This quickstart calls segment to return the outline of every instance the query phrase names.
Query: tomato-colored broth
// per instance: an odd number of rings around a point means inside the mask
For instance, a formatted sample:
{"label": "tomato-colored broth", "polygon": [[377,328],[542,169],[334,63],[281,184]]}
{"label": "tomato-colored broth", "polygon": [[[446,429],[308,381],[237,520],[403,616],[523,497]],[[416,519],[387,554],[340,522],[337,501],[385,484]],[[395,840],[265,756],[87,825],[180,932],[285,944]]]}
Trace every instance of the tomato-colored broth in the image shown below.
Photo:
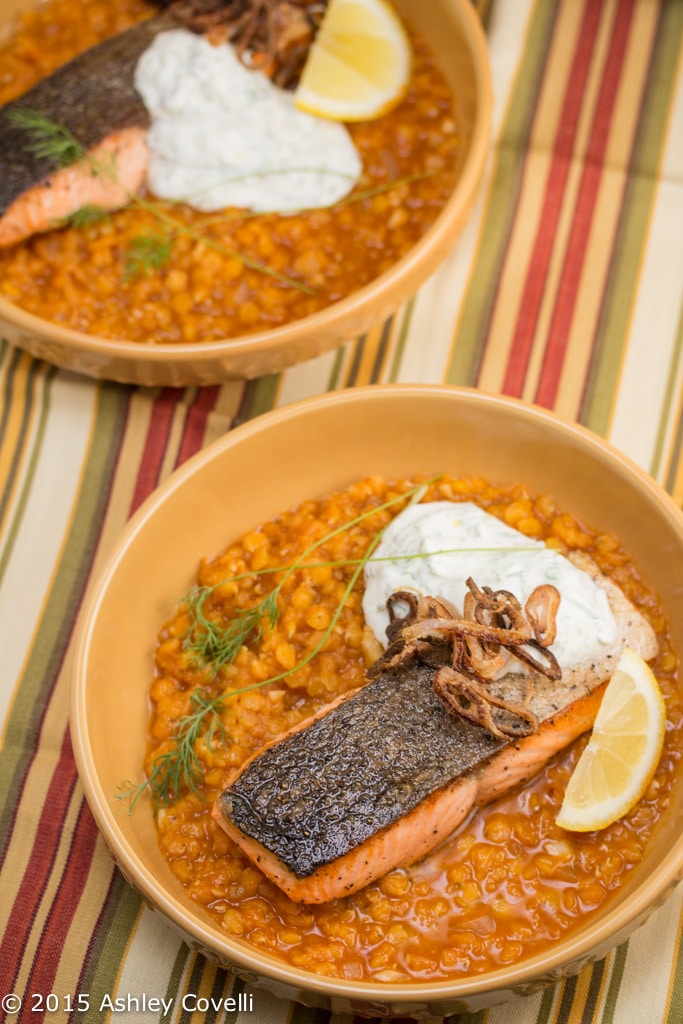
{"label": "tomato-colored broth", "polygon": [[[318,907],[293,903],[249,861],[211,818],[210,808],[234,771],[252,752],[324,706],[335,697],[362,684],[368,660],[361,609],[362,585],[359,581],[345,601],[338,622],[321,652],[304,664],[321,639],[343,597],[353,567],[325,564],[291,573],[278,598],[279,617],[258,644],[243,646],[234,662],[216,675],[189,657],[183,638],[190,624],[185,603],[160,632],[152,690],[151,740],[145,767],[149,774],[156,757],[171,748],[178,719],[190,711],[190,695],[201,688],[214,695],[264,683],[226,701],[222,719],[227,742],[195,745],[204,773],[196,793],[186,792],[158,813],[159,846],[171,870],[219,928],[293,965],[330,977],[395,982],[442,979],[489,971],[541,951],[588,920],[628,878],[665,810],[682,752],[681,699],[676,685],[677,665],[662,608],[643,585],[634,565],[613,536],[591,530],[558,508],[551,496],[533,496],[521,485],[495,487],[482,480],[441,477],[427,497],[474,501],[515,528],[565,553],[578,549],[591,555],[654,626],[661,647],[653,666],[667,703],[668,727],[663,759],[644,797],[628,816],[597,833],[569,834],[554,824],[567,782],[585,738],[556,757],[530,784],[483,809],[421,862],[396,869],[356,894]],[[308,501],[249,532],[219,555],[201,562],[197,584],[214,588],[203,610],[221,622],[262,600],[284,576],[263,571],[289,564],[334,528],[408,490],[414,481],[387,482],[375,477],[319,501]],[[350,529],[340,532],[315,552],[315,563],[345,562],[361,558],[370,540],[396,511],[383,510]]]}
{"label": "tomato-colored broth", "polygon": [[[378,119],[348,126],[363,163],[363,176],[351,196],[336,206],[287,216],[273,214],[254,216],[247,211],[226,210],[223,216],[207,215],[178,204],[171,213],[188,233],[176,233],[166,262],[152,270],[131,275],[128,260],[137,240],[163,233],[163,225],[152,212],[133,206],[87,226],[69,227],[36,236],[0,252],[0,295],[37,316],[97,336],[146,343],[195,343],[238,336],[302,319],[353,293],[393,266],[424,234],[448,200],[456,180],[460,138],[450,89],[423,38],[410,31],[415,58],[409,89],[399,106]],[[0,104],[18,97],[42,77],[84,49],[159,11],[142,0],[49,0],[24,17],[11,41],[0,49]]]}

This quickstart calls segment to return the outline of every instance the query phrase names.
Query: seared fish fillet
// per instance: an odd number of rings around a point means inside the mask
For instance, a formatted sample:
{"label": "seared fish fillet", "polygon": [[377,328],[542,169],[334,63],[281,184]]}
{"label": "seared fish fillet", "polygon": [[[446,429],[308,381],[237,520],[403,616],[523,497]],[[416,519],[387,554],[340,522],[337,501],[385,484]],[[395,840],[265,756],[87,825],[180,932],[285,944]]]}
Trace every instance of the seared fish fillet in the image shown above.
{"label": "seared fish fillet", "polygon": [[[90,204],[112,209],[126,204],[129,194],[138,190],[145,178],[148,160],[145,137],[150,117],[133,84],[136,62],[159,32],[178,26],[176,20],[164,12],[86,51],[52,73],[23,95],[0,109],[0,246],[12,245],[36,232],[50,230],[79,209]],[[68,130],[93,157],[107,162],[113,173],[95,174],[92,160],[66,168],[56,167],[54,161],[33,152],[30,132],[12,122],[12,112],[22,110],[37,111],[50,121]]]}
{"label": "seared fish fillet", "polygon": [[[551,757],[592,726],[605,685],[625,645],[631,647],[647,660],[655,656],[658,644],[650,626],[617,589],[596,572],[599,583],[605,587],[619,628],[619,641],[599,663],[564,671],[561,680],[553,682],[537,674],[530,706],[541,722],[536,732],[518,739],[498,738],[446,711],[432,688],[435,669],[413,660],[381,675],[265,747],[245,763],[214,805],[214,818],[260,869],[296,902],[321,903],[352,893],[394,868],[410,864],[437,846],[476,809],[533,777]],[[523,674],[512,671],[495,683],[499,694],[518,701]]]}

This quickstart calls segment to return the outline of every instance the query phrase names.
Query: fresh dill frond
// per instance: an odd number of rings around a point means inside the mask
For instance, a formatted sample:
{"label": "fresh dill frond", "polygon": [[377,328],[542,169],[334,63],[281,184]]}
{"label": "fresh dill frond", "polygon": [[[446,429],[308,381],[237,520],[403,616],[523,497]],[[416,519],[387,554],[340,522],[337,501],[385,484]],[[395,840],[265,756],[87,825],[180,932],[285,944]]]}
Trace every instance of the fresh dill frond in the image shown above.
{"label": "fresh dill frond", "polygon": [[26,132],[29,139],[27,147],[38,159],[49,159],[59,168],[70,166],[84,157],[87,151],[69,129],[53,121],[38,111],[28,108],[16,108],[9,113],[9,120],[16,127]]}
{"label": "fresh dill frond", "polygon": [[[313,649],[297,664],[268,679],[212,697],[206,689],[198,689],[190,696],[191,712],[179,720],[173,739],[173,746],[159,754],[153,763],[148,777],[139,785],[125,784],[118,796],[129,799],[131,812],[141,795],[150,792],[155,814],[186,791],[197,792],[204,765],[196,750],[196,743],[202,736],[208,746],[225,745],[227,738],[220,714],[229,699],[284,679],[309,664],[326,645],[365,566],[371,559],[384,533],[382,528],[372,539],[361,558],[340,563],[353,565],[353,571],[328,626]],[[250,608],[239,609],[228,621],[213,619],[207,610],[207,602],[213,592],[225,582],[192,588],[183,600],[191,622],[179,640],[183,650],[198,665],[211,669],[214,681],[221,669],[233,662],[244,644],[260,642],[268,625],[273,628],[279,617],[278,598],[286,582],[294,572],[307,566],[313,553],[331,539],[399,503],[413,504],[421,500],[429,484],[439,477],[434,478],[361,513],[353,519],[335,528],[309,546],[294,562],[282,568],[282,580],[259,602]]]}
{"label": "fresh dill frond", "polygon": [[204,609],[206,601],[215,587],[198,587],[189,592],[185,600],[190,618],[190,624],[181,641],[185,651],[199,664],[210,665],[215,673],[234,660],[240,650],[248,641],[257,643],[262,638],[266,621],[272,629],[278,618],[277,598],[279,587],[269,594],[259,604],[247,609],[242,609],[226,623],[218,623],[207,616]]}
{"label": "fresh dill frond", "polygon": [[[127,282],[160,269],[169,262],[175,237],[185,236],[221,254],[241,262],[244,266],[305,294],[316,295],[317,288],[291,277],[263,262],[220,242],[172,216],[166,209],[167,204],[130,192],[125,208],[145,210],[155,218],[163,230],[134,238],[127,249],[123,275]],[[38,111],[27,108],[16,108],[8,115],[12,124],[27,133],[27,147],[38,159],[50,159],[56,168],[64,168],[84,159],[88,160],[93,174],[114,184],[120,184],[114,155],[99,153],[96,158],[84,147],[68,128],[53,121]],[[398,177],[392,181],[350,193],[336,205],[358,202],[432,175],[434,170]],[[74,227],[84,227],[94,222],[96,207],[85,207],[62,222]],[[207,218],[206,225],[261,215],[243,212],[237,216],[233,213]],[[262,173],[291,173],[292,168]],[[337,175],[333,170],[324,172]]]}
{"label": "fresh dill frond", "polygon": [[92,204],[89,204],[82,207],[66,218],[62,222],[63,225],[78,228],[84,228],[94,224],[102,222],[110,217],[110,211],[103,207]]}
{"label": "fresh dill frond", "polygon": [[170,260],[174,240],[169,235],[158,233],[151,233],[137,236],[131,240],[127,251],[124,277],[127,281],[149,273],[162,267]]}
{"label": "fresh dill frond", "polygon": [[198,785],[203,775],[203,764],[196,751],[196,743],[203,736],[207,746],[214,748],[218,745],[225,747],[227,739],[224,725],[220,717],[226,695],[212,697],[205,689],[198,689],[190,695],[190,712],[179,719],[174,736],[174,746],[155,757],[148,777],[140,784],[125,783],[120,787],[119,798],[128,800],[131,814],[141,796],[149,792],[152,798],[154,815],[162,807],[179,798],[184,791],[198,792]]}

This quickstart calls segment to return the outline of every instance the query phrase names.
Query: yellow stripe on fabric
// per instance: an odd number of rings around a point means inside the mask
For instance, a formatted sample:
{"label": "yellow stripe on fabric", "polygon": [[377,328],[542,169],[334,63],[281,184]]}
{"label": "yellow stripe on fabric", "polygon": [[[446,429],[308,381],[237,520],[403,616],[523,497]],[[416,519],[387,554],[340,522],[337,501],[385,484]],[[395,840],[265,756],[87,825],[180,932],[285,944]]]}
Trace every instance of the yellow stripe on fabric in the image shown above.
{"label": "yellow stripe on fabric", "polygon": [[42,364],[38,364],[24,353],[6,350],[0,384],[3,393],[2,428],[0,435],[0,542],[5,546],[13,522],[20,513],[21,495],[32,465],[31,454],[43,419],[46,413],[45,405],[46,379],[54,375]]}
{"label": "yellow stripe on fabric", "polygon": [[[90,1005],[96,1010],[81,1015],[76,1013],[71,1024],[102,1023],[107,1017],[99,1009],[114,990],[119,968],[141,910],[141,898],[124,880],[118,870],[113,869],[111,886],[100,912],[95,918],[90,907],[90,921],[93,932],[91,941],[81,965],[82,971],[77,991],[89,993]],[[100,840],[95,853],[96,861],[106,871],[105,861],[109,855]],[[87,908],[84,908],[85,925],[87,926]]]}
{"label": "yellow stripe on fabric", "polygon": [[[679,358],[680,318],[683,305],[683,284],[680,262],[670,259],[670,253],[680,249],[683,236],[683,70],[679,63],[677,87],[673,95],[668,136],[660,167],[660,180],[656,188],[645,247],[640,260],[635,303],[629,328],[629,349],[623,364],[618,399],[609,428],[609,438],[648,471],[661,472],[661,459],[657,454],[667,447],[659,435],[662,414],[669,394],[672,373],[680,372]],[[650,396],[650,404],[645,408],[639,400],[644,391]],[[633,408],[639,408],[639,416],[633,417]],[[679,30],[683,39],[683,18]]]}
{"label": "yellow stripe on fabric", "polygon": [[[9,904],[7,911],[11,910],[22,880],[27,861],[27,849],[32,849],[36,842],[40,844],[38,829],[40,813],[43,807],[46,780],[52,777],[61,752],[54,743],[39,751],[35,759],[24,791],[23,810],[20,827],[14,829],[6,860],[0,875],[0,891],[13,896],[0,902]],[[81,805],[80,793],[76,790],[71,795],[60,827],[58,841],[52,844],[52,855],[49,874],[41,894],[21,958],[19,970],[14,986],[17,992],[27,991],[34,960],[43,940],[43,931],[54,901],[59,892],[63,872],[70,855],[73,834]],[[5,909],[0,920],[4,932],[6,928]],[[65,727],[64,708],[62,704],[62,735]],[[59,952],[64,953],[63,947]]]}
{"label": "yellow stripe on fabric", "polygon": [[293,401],[316,396],[321,393],[332,389],[338,357],[337,351],[331,351],[313,359],[308,360],[289,369],[281,375],[276,402],[278,407],[286,405]]}
{"label": "yellow stripe on fabric", "polygon": [[[542,362],[546,352],[546,345],[552,326],[552,320],[566,271],[567,252],[576,213],[576,206],[584,170],[584,162],[606,59],[608,53],[616,6],[612,3],[605,6],[599,23],[581,108],[572,157],[562,200],[562,204],[551,257],[528,370],[522,397],[532,402],[535,398]],[[571,365],[571,378],[575,386],[582,378],[581,366]],[[587,337],[590,337],[590,322],[582,325]],[[559,104],[555,112],[555,131],[558,125]],[[565,395],[565,407],[569,404]]]}
{"label": "yellow stripe on fabric", "polygon": [[542,3],[526,0],[515,5],[502,3],[494,5],[490,24],[489,39],[494,98],[493,125],[494,154],[478,204],[458,243],[458,251],[467,257],[466,281],[457,318],[451,332],[450,352],[444,374],[444,382],[476,385],[480,369],[481,355],[489,342],[491,310],[499,288],[500,269],[504,261],[523,171],[522,151],[526,149],[528,136],[554,24],[556,3]]}
{"label": "yellow stripe on fabric", "polygon": [[[584,167],[584,162],[612,31],[615,14],[615,2],[604,5],[598,27],[580,111],[576,133],[551,254],[522,397],[530,402],[534,400],[552,321],[566,269],[567,251],[571,236]],[[569,79],[561,79],[561,91],[554,95],[546,113],[547,123],[539,125],[539,146],[553,150],[555,134],[561,129],[560,116],[565,91],[569,86]],[[584,15],[578,4],[564,4],[561,12],[569,7],[573,16],[568,30],[572,32],[572,47],[562,45],[563,17],[558,21],[558,44],[564,51],[565,58],[573,57],[574,46],[578,44],[579,26],[576,19]],[[559,84],[560,80],[549,65],[548,72],[550,78]],[[571,368],[574,382],[581,376],[580,368]]]}
{"label": "yellow stripe on fabric", "polygon": [[[99,993],[83,987],[82,966],[87,959],[92,940],[93,907],[100,907],[104,905],[111,887],[112,877],[117,870],[104,844],[103,840],[99,839],[90,867],[85,885],[68,930],[64,938],[64,944],[53,986],[54,991],[60,993],[77,993],[81,991],[88,991],[91,997],[91,1007],[95,1005]],[[82,796],[79,786],[75,797]]]}
{"label": "yellow stripe on fabric", "polygon": [[413,302],[408,328],[402,335],[400,369],[392,371],[394,378],[401,383],[441,383],[447,371],[449,361],[453,330],[466,281],[465,273],[469,268],[471,248],[467,247],[468,237],[461,236],[454,250],[446,259],[438,271],[422,287]]}
{"label": "yellow stripe on fabric", "polygon": [[238,413],[245,386],[243,381],[233,380],[221,385],[213,408],[209,414],[204,435],[204,447],[216,440],[230,429]]}
{"label": "yellow stripe on fabric", "polygon": [[[87,455],[97,392],[82,381],[59,373],[50,383],[51,396],[44,434],[41,438],[39,450],[35,453],[36,471],[23,502],[22,517],[16,531],[16,542],[9,554],[0,583],[0,615],[7,636],[12,636],[12,644],[5,647],[3,654],[4,685],[0,694],[0,724],[6,720],[7,711],[14,701],[16,688],[24,671],[26,659],[33,648],[36,626],[42,619],[64,542],[72,525],[73,507],[80,485],[84,462]],[[49,512],[50,530],[45,530],[45,518]],[[22,601],[17,601],[17,594],[22,594]]]}
{"label": "yellow stripe on fabric", "polygon": [[558,18],[553,30],[528,148],[529,155],[525,164],[512,227],[492,313],[487,344],[479,375],[478,385],[484,390],[498,392],[502,390],[505,371],[519,314],[534,243],[541,226],[541,218],[548,179],[552,167],[554,138],[558,128],[558,115],[570,75],[572,58],[580,32],[584,3],[562,3],[558,10]]}
{"label": "yellow stripe on fabric", "polygon": [[[681,893],[670,898],[660,909],[656,910],[644,925],[635,931],[629,939],[626,958],[612,1017],[605,1020],[603,1024],[631,1024],[640,1019],[656,1022],[665,1021],[670,989],[672,965],[670,952],[675,946],[679,932],[681,907]],[[643,964],[647,964],[647,970],[643,970]]]}
{"label": "yellow stripe on fabric", "polygon": [[661,411],[659,428],[650,466],[650,473],[664,485],[679,503],[683,505],[683,303],[682,300],[676,337],[673,349],[666,391]]}
{"label": "yellow stripe on fabric", "polygon": [[635,9],[613,114],[610,125],[603,168],[581,275],[555,407],[556,411],[568,418],[578,419],[580,415],[583,386],[589,368],[594,338],[598,329],[606,284],[617,238],[628,171],[640,113],[639,100],[645,87],[657,24],[657,9],[652,5],[638,4]]}
{"label": "yellow stripe on fabric", "polygon": [[[670,225],[672,233],[667,238],[666,225],[653,235],[654,214],[662,188],[662,162],[667,144],[667,133],[671,136],[681,124],[680,103],[676,97],[681,85],[681,72],[683,28],[683,3],[649,4],[658,11],[659,21],[647,83],[640,100],[640,121],[630,167],[624,206],[604,300],[598,337],[589,376],[586,381],[581,421],[601,435],[608,437],[615,414],[616,375],[624,361],[624,344],[636,351],[643,342],[652,352],[653,329],[657,330],[660,315],[669,311],[669,304],[647,303],[652,319],[643,318],[642,328],[635,329],[634,301],[651,291],[654,297],[672,272],[671,260],[666,260],[661,275],[648,273],[648,253],[654,261],[663,244],[665,253],[676,251],[681,239],[675,221]],[[632,408],[634,397],[621,377],[618,394],[626,391],[627,411]],[[643,450],[647,451],[650,441],[643,436]],[[638,395],[646,389],[637,382]],[[673,288],[680,289],[679,274]]]}
{"label": "yellow stripe on fabric", "polygon": [[683,911],[679,919],[679,924],[672,959],[672,970],[667,995],[665,1024],[679,1024],[683,1019]]}
{"label": "yellow stripe on fabric", "polygon": [[[130,1024],[131,1014],[128,997],[139,997],[144,994],[147,998],[176,1002],[175,991],[168,993],[182,940],[164,921],[159,914],[142,905],[124,953],[115,983],[110,986],[109,992],[115,1008],[106,1018],[113,1023]],[[154,948],[154,960],[149,962],[148,952]],[[123,1009],[119,1010],[115,1001],[120,999]]]}

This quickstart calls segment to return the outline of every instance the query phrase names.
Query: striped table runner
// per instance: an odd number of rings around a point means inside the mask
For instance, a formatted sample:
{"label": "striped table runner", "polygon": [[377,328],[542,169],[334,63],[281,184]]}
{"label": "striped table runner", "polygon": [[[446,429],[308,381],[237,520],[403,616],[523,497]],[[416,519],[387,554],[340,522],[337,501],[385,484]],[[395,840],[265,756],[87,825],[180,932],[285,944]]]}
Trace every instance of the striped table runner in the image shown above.
{"label": "striped table runner", "polygon": [[[141,901],[113,866],[82,797],[68,736],[65,659],[85,585],[102,562],[129,516],[160,481],[189,456],[240,422],[302,397],[371,382],[449,382],[512,395],[550,407],[609,438],[683,501],[683,1],[671,0],[490,0],[479,5],[489,36],[495,89],[494,142],[479,203],[454,253],[417,296],[387,322],[342,349],[274,376],[202,389],[142,389],[86,380],[38,362],[4,344],[0,349],[0,737],[0,997],[14,992],[25,1001],[18,1014],[8,1005],[6,1020],[233,1022],[240,1024],[351,1024],[352,1018],[291,1005],[243,985],[183,945]],[[482,1013],[448,1017],[450,1024],[679,1024],[683,1021],[683,959],[681,955],[681,894],[674,894],[628,942],[569,981]],[[194,997],[238,997],[250,998],[240,1011],[193,1012]]]}

